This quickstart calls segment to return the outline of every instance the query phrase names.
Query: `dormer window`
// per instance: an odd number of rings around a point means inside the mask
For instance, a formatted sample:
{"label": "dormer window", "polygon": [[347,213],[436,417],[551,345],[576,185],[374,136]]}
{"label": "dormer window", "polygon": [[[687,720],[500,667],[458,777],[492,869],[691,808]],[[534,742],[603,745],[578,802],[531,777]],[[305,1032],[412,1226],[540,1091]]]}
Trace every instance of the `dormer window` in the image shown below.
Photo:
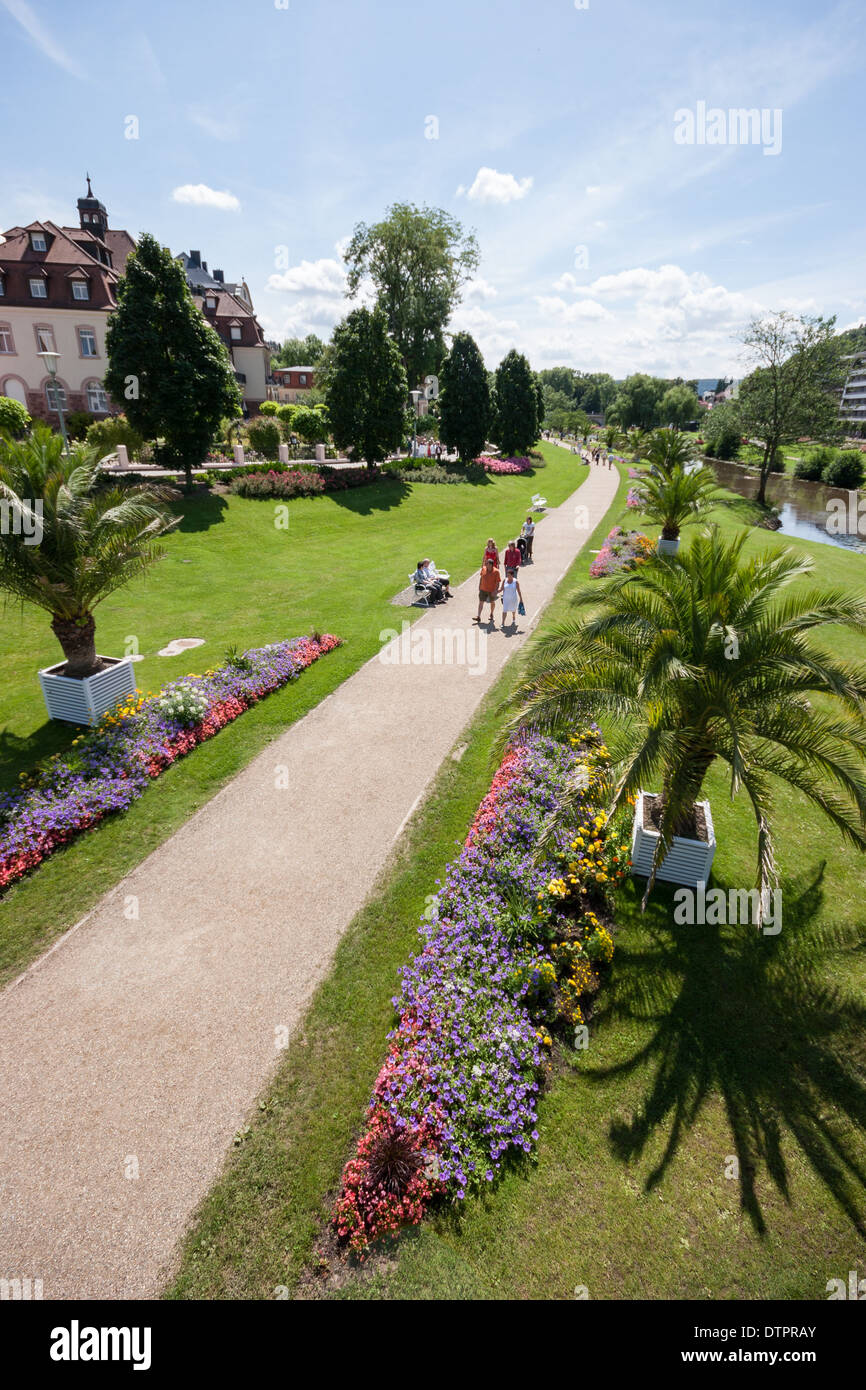
{"label": "dormer window", "polygon": [[72,280],[72,292],[74,300],[85,301],[89,300],[89,286],[86,280],[80,279]]}
{"label": "dormer window", "polygon": [[232,325],[230,331],[232,340],[237,341],[241,340],[242,332],[240,326],[236,325]]}
{"label": "dormer window", "polygon": [[47,249],[47,241],[44,233],[40,232],[30,232],[30,245],[32,250],[38,252],[45,252]]}
{"label": "dormer window", "polygon": [[47,299],[47,286],[43,277],[33,277],[29,279],[29,290],[32,298],[43,299]]}
{"label": "dormer window", "polygon": [[207,296],[206,301],[207,308],[212,309],[216,309],[216,301],[215,297],[211,296]]}

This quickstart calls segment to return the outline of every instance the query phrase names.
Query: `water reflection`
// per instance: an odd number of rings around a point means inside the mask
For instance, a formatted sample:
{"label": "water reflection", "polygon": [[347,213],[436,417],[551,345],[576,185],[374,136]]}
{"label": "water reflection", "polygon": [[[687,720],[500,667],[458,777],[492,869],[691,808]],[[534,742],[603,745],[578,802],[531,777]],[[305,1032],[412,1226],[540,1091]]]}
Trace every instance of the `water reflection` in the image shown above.
{"label": "water reflection", "polygon": [[[836,545],[866,553],[866,494],[798,480],[787,475],[773,474],[767,483],[767,502],[777,508],[781,523],[780,533],[819,543]],[[754,497],[757,484],[756,475],[733,463],[707,459],[713,468],[720,484],[741,496],[750,499]],[[841,522],[835,523],[842,535],[827,530],[828,520],[841,515]],[[859,517],[857,507],[858,496],[860,504]]]}

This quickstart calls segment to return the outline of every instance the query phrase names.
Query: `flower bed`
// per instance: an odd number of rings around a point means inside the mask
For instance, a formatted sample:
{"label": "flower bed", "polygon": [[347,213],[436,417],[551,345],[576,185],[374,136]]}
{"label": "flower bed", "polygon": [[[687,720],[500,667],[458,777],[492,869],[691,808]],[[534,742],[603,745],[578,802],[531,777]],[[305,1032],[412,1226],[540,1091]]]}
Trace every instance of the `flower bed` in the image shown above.
{"label": "flower bed", "polygon": [[344,490],[377,481],[381,475],[365,467],[337,469],[324,466],[321,470],[293,468],[271,468],[266,471],[245,471],[243,475],[233,477],[231,485],[232,491],[244,497],[291,498]]}
{"label": "flower bed", "polygon": [[[531,1153],[537,1140],[537,1104],[552,1045],[550,1027],[572,1032],[583,1020],[587,997],[599,986],[598,968],[613,955],[613,939],[601,920],[611,889],[627,873],[628,847],[609,837],[603,815],[593,803],[608,755],[594,726],[566,745],[537,735],[510,747],[474,819],[459,858],[450,865],[438,894],[434,918],[421,926],[422,950],[403,971],[401,994],[393,1000],[399,1021],[389,1037],[389,1053],[375,1084],[364,1134],[344,1173],[333,1221],[338,1236],[361,1258],[371,1241],[421,1220],[428,1205],[437,1195],[458,1199],[493,1182],[508,1157]],[[588,772],[574,831],[562,831],[541,863],[533,858],[543,823],[562,803],[568,781],[582,762]]]}
{"label": "flower bed", "polygon": [[475,462],[483,467],[484,471],[493,474],[524,474],[532,471],[535,466],[534,461],[528,457],[495,457],[487,455],[481,455]]}
{"label": "flower bed", "polygon": [[0,890],[6,888],[80,833],[91,828],[111,812],[125,810],[163,770],[214,734],[259,700],[298,677],[305,668],[340,644],[340,638],[327,635],[318,638],[306,637],[251,650],[202,676],[187,676],[166,686],[158,696],[128,698],[106,715],[94,729],[77,737],[69,750],[50,759],[22,776],[20,789],[0,795]]}
{"label": "flower bed", "polygon": [[639,565],[644,563],[656,552],[652,540],[643,533],[636,531],[625,531],[616,525],[607,536],[598,555],[591,565],[589,571],[590,577],[603,577],[620,571],[634,569]]}

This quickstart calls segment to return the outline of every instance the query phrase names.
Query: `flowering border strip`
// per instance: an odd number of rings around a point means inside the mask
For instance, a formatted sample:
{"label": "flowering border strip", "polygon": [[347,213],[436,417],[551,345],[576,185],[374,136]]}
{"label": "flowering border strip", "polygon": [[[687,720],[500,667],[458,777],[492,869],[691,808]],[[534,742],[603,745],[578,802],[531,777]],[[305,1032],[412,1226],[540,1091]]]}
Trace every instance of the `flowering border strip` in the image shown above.
{"label": "flowering border strip", "polygon": [[524,474],[532,471],[535,466],[534,461],[527,456],[496,457],[481,454],[475,462],[483,467],[484,471],[493,474],[505,475]]}
{"label": "flowering border strip", "polygon": [[14,883],[78,835],[94,827],[110,813],[127,809],[163,770],[214,735],[257,702],[298,677],[312,662],[341,644],[341,639],[330,634],[319,637],[302,637],[245,652],[222,667],[169,683],[158,695],[126,697],[93,728],[74,739],[71,748],[22,775],[20,789],[0,795],[0,890]]}
{"label": "flowering border strip", "polygon": [[[608,755],[598,730],[592,725],[566,744],[534,734],[510,746],[473,820],[459,858],[450,865],[428,918],[421,926],[422,949],[402,972],[402,991],[393,1001],[399,1021],[389,1036],[388,1055],[373,1088],[364,1134],[344,1173],[332,1220],[338,1236],[361,1259],[371,1243],[419,1220],[437,1195],[458,1200],[494,1181],[507,1157],[531,1153],[537,1140],[537,1102],[553,1041],[547,1028],[560,1021],[568,1032],[584,1026],[580,1002],[599,987],[598,967],[611,961],[614,941],[595,913],[626,874],[628,845],[613,842],[605,814],[595,804]],[[567,794],[574,801],[577,769],[585,772],[575,806],[577,831],[557,834],[541,862],[534,857],[542,828]]]}
{"label": "flowering border strip", "polygon": [[602,577],[624,570],[633,569],[647,561],[655,552],[655,546],[652,540],[640,531],[624,531],[620,526],[614,526],[605,539],[598,554],[590,566],[589,575],[593,578]]}

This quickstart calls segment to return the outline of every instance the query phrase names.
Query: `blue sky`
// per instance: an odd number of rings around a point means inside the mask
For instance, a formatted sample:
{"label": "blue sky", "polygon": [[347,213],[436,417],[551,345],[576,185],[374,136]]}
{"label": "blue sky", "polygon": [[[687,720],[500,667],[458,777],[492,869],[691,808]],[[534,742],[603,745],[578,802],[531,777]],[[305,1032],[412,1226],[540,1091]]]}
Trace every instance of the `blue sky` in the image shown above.
{"label": "blue sky", "polygon": [[[778,307],[837,315],[840,328],[866,319],[866,12],[859,0],[821,7],[798,0],[688,4],[671,0],[504,0],[218,0],[148,1],[0,0],[4,151],[0,226],[44,218],[71,223],[88,167],[113,225],[151,231],[175,252],[195,247],[230,279],[246,277],[268,337],[316,331],[324,338],[346,310],[339,250],[356,222],[376,220],[395,199],[442,206],[478,232],[482,265],[453,322],[474,332],[491,366],[513,345],[528,353],[535,368],[562,363],[621,376],[632,369],[704,377],[743,371],[736,333],[753,312]],[[768,112],[764,144],[732,143],[725,116],[726,143],[678,143],[674,133],[701,104],[707,109],[756,108]]]}

